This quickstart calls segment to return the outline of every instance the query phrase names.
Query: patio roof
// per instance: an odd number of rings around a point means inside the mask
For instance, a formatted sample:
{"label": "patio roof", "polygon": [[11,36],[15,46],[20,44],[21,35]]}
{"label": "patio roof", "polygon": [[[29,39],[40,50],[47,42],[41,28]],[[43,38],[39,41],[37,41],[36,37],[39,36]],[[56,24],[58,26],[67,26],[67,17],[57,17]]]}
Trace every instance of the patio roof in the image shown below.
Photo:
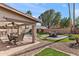
{"label": "patio roof", "polygon": [[13,8],[3,3],[0,3],[0,7],[2,7],[6,9],[16,13],[20,15],[28,18],[34,21],[39,22],[36,18],[26,14]]}
{"label": "patio roof", "polygon": [[[24,26],[25,27],[26,25],[31,25],[32,26],[32,43],[34,43],[37,38],[37,35],[36,35],[36,22],[38,22],[36,18],[33,17],[17,10],[7,5],[6,4],[0,3],[0,29],[6,29],[9,28],[13,30],[15,28],[17,29],[17,34],[19,34],[21,31],[20,30],[22,30],[22,29],[19,29],[19,26]],[[9,27],[8,24],[12,24]],[[15,22],[16,24],[14,24]],[[12,33],[13,31],[11,31]],[[16,24],[18,24],[16,25]],[[3,33],[1,32],[1,33]],[[12,25],[13,25],[13,26]],[[15,25],[16,25],[16,26]],[[17,26],[18,25],[18,26]],[[13,28],[12,27],[13,27]]]}

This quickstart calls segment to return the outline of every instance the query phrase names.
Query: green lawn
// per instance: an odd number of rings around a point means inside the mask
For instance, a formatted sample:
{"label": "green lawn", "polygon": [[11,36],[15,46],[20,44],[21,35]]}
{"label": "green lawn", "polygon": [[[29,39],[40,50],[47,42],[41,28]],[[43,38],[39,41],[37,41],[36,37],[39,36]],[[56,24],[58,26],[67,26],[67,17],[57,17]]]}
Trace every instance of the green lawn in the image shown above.
{"label": "green lawn", "polygon": [[57,51],[51,48],[47,48],[43,50],[34,56],[70,56],[67,54],[63,53],[59,51]]}
{"label": "green lawn", "polygon": [[[69,34],[72,35],[74,37],[75,37],[79,38],[79,34]],[[63,34],[66,35],[70,35],[68,34]]]}
{"label": "green lawn", "polygon": [[[48,39],[45,41],[54,42],[70,42],[75,40],[69,40],[69,38],[65,38],[60,40],[54,40]],[[43,40],[44,40],[44,39],[43,38]]]}

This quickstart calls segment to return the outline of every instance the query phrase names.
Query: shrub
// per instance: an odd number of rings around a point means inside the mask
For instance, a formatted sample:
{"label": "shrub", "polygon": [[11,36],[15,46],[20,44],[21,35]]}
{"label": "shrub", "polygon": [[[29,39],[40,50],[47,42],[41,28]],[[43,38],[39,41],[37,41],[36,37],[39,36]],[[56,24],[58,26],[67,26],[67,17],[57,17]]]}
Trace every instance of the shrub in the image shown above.
{"label": "shrub", "polygon": [[40,32],[37,34],[43,35],[44,34],[48,34],[44,32]]}
{"label": "shrub", "polygon": [[77,38],[72,36],[72,35],[67,36],[69,37],[69,40],[75,40]]}

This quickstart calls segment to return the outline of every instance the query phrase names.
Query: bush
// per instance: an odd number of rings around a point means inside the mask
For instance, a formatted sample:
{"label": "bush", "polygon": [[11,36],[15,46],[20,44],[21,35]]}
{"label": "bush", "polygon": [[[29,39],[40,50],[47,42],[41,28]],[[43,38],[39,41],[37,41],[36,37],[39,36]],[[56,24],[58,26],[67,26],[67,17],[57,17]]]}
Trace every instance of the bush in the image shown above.
{"label": "bush", "polygon": [[48,33],[42,32],[37,33],[40,35],[46,34]]}
{"label": "bush", "polygon": [[72,48],[74,48],[75,44],[76,43],[70,43],[69,47]]}
{"label": "bush", "polygon": [[75,40],[77,38],[72,36],[72,35],[67,36],[69,37],[69,40]]}
{"label": "bush", "polygon": [[57,34],[55,33],[49,33],[49,37],[57,37]]}

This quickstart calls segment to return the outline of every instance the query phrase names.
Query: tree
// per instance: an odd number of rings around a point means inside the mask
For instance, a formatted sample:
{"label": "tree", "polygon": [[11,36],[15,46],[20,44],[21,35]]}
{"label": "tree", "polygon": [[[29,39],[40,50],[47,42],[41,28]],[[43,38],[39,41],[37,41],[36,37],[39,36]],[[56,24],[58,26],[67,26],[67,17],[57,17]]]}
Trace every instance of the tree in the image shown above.
{"label": "tree", "polygon": [[71,14],[70,3],[68,3],[68,7],[69,15],[70,20],[71,30],[71,34],[72,32],[72,22],[73,20],[71,18]]}
{"label": "tree", "polygon": [[70,26],[70,18],[64,17],[65,18],[61,19],[60,26],[61,28],[65,28]]}
{"label": "tree", "polygon": [[75,3],[73,3],[73,33],[75,30]]}
{"label": "tree", "polygon": [[79,15],[76,19],[76,25],[75,23],[77,29],[78,27],[79,29]]}
{"label": "tree", "polygon": [[71,14],[70,3],[68,3],[68,6],[69,16],[71,20]]}
{"label": "tree", "polygon": [[25,13],[27,14],[31,16],[32,16],[32,12],[29,10]]}
{"label": "tree", "polygon": [[61,16],[60,12],[55,12],[55,10],[51,9],[48,10],[41,14],[38,18],[42,20],[42,25],[48,27],[46,28],[50,28],[50,27],[58,25],[59,22],[61,18]]}

